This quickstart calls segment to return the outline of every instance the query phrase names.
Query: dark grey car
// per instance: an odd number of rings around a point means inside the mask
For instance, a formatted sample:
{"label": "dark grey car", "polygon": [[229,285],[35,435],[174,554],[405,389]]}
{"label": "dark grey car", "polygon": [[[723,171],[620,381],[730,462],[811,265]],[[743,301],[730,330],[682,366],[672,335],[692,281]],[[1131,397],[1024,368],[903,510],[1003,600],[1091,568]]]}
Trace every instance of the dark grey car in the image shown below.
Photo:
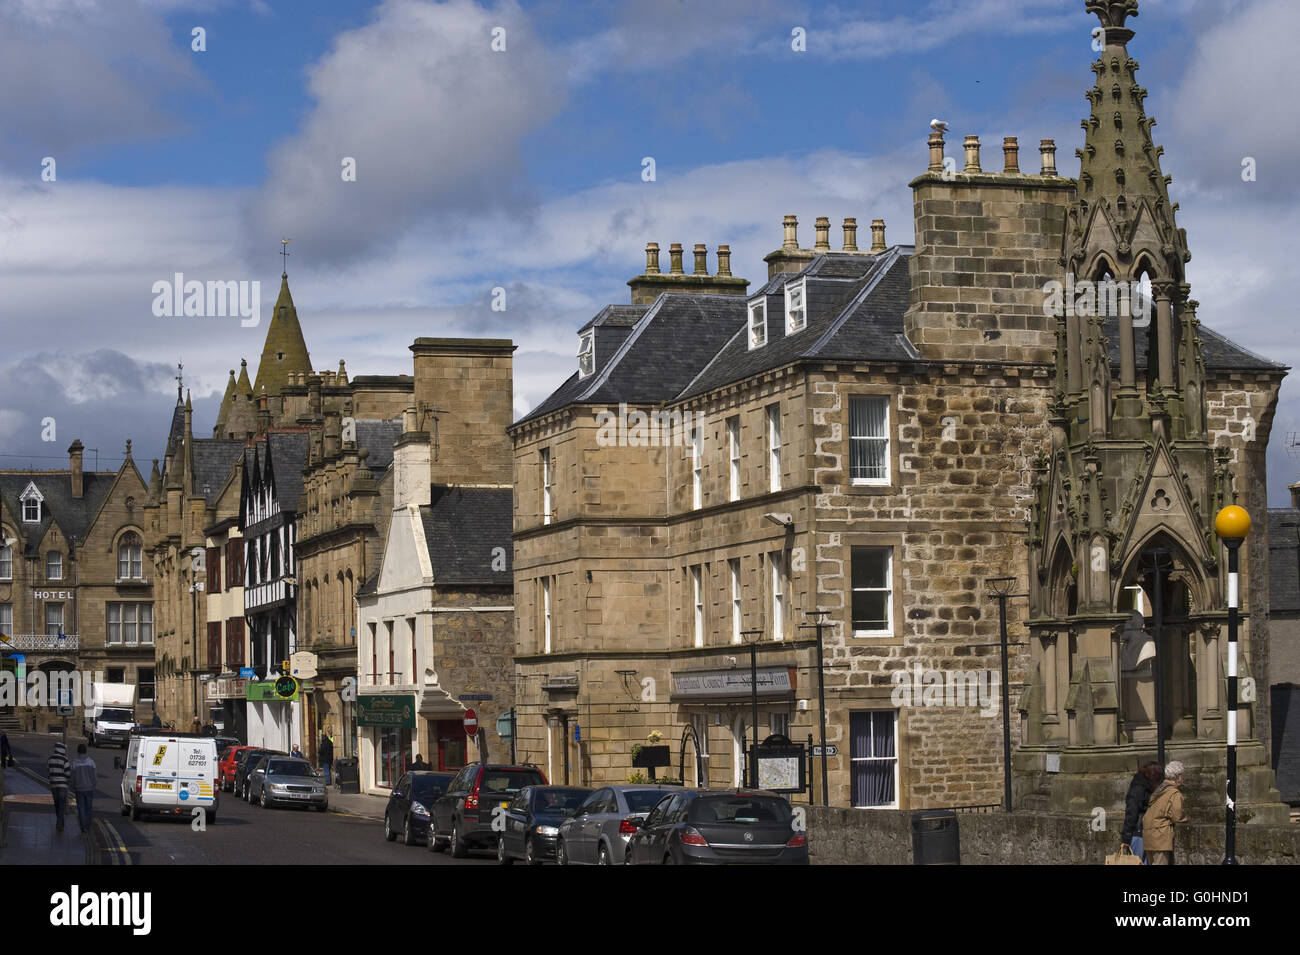
{"label": "dark grey car", "polygon": [[558,863],[564,865],[585,864],[622,865],[627,844],[636,829],[631,820],[642,820],[667,792],[679,791],[682,787],[662,784],[608,786],[593,793],[561,825],[556,849]]}

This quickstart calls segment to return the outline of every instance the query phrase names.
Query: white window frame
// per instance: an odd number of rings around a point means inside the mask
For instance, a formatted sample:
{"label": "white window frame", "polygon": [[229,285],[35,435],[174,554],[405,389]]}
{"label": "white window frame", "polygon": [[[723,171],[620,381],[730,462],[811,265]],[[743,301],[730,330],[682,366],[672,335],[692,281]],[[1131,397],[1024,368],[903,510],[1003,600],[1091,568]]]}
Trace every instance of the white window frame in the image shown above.
{"label": "white window frame", "polygon": [[857,712],[876,712],[891,713],[893,717],[894,751],[893,757],[852,757],[851,719],[853,714],[851,710],[849,724],[845,727],[850,734],[849,745],[849,766],[850,800],[852,797],[854,763],[893,759],[894,787],[894,801],[888,805],[868,806],[854,806],[854,808],[871,809],[897,809],[899,804],[900,785],[899,766],[899,719],[897,710],[869,711],[862,710]]}
{"label": "white window frame", "polygon": [[704,647],[704,615],[702,565],[697,564],[690,567],[690,575],[692,584],[693,602],[693,628],[694,646],[698,648]]}
{"label": "white window frame", "polygon": [[691,431],[692,490],[692,509],[700,509],[702,505],[703,429],[702,425],[697,424]]}
{"label": "white window frame", "polygon": [[738,644],[742,643],[743,615],[741,578],[741,558],[731,558],[729,562],[731,585],[732,623],[732,644]]}
{"label": "white window frame", "polygon": [[[793,334],[806,328],[808,311],[806,278],[795,282],[789,282],[784,286],[785,306],[785,330],[787,335]],[[792,305],[792,300],[798,296],[799,305]]]}
{"label": "white window frame", "polygon": [[769,492],[779,492],[782,488],[781,435],[781,420],[780,403],[766,406],[765,412],[767,419],[768,464],[769,478]]}
{"label": "white window frame", "polygon": [[769,562],[770,570],[772,609],[772,640],[783,641],[787,614],[787,582],[785,574],[786,558],[784,551],[775,551],[771,553]]}
{"label": "white window frame", "polygon": [[[19,498],[22,503],[22,523],[40,523],[42,515],[43,496],[33,482],[29,483]],[[29,513],[29,508],[33,508],[35,513]]]}
{"label": "white window frame", "polygon": [[12,546],[6,543],[2,535],[7,532],[0,528],[0,580],[13,580],[13,551]]}
{"label": "white window frame", "polygon": [[[850,445],[849,450],[849,459],[851,484],[855,486],[889,486],[892,481],[891,444],[892,416],[892,398],[887,395],[851,395],[850,399],[849,420]],[[884,446],[883,456],[885,472],[882,478],[860,478],[852,476],[853,444],[858,441],[875,441],[882,442]],[[853,432],[853,403],[858,401],[880,401],[884,403],[885,413],[882,435],[858,435]]]}
{"label": "white window frame", "polygon": [[740,500],[740,467],[741,463],[740,442],[740,416],[736,415],[727,419],[729,468],[729,501],[736,501]]}
{"label": "white window frame", "polygon": [[[117,580],[138,580],[143,579],[142,554],[142,542],[139,534],[132,531],[124,534],[120,541],[117,552]],[[124,565],[127,573],[122,573]]]}
{"label": "white window frame", "polygon": [[551,448],[540,449],[542,494],[543,524],[549,525],[552,521],[553,498],[552,485],[552,463]]}
{"label": "white window frame", "polygon": [[543,653],[552,653],[552,606],[551,577],[541,577],[544,642],[544,648]]}
{"label": "white window frame", "polygon": [[[56,635],[63,630],[64,618],[64,605],[60,602],[45,602],[44,607],[45,635]],[[57,622],[52,622],[51,617],[53,611],[57,611]]]}
{"label": "white window frame", "polygon": [[[156,667],[139,667],[137,670],[137,685],[139,692],[139,700],[142,702],[148,702],[153,701],[156,697]],[[151,688],[148,696],[145,695],[145,687]],[[149,679],[145,679],[145,673],[149,674]]]}
{"label": "white window frame", "polygon": [[749,350],[753,350],[763,347],[766,343],[767,321],[767,305],[765,297],[760,297],[748,303],[748,324],[747,337]]}
{"label": "white window frame", "polygon": [[579,378],[586,378],[594,372],[594,332],[589,331],[579,336],[579,346],[577,354]]}
{"label": "white window frame", "polygon": [[[859,591],[868,592],[884,592],[886,596],[885,604],[887,623],[885,630],[863,630],[853,629],[853,637],[894,637],[894,609],[893,548],[889,546],[878,546],[864,545],[850,547],[850,565],[848,581],[850,590],[849,599],[850,626],[853,624],[853,594]],[[885,587],[853,587],[852,564],[855,551],[870,550],[884,551],[886,556],[885,573]]]}
{"label": "white window frame", "polygon": [[48,581],[63,581],[63,556],[61,552],[55,551],[50,551],[46,553],[45,568],[45,579]]}
{"label": "white window frame", "polygon": [[13,604],[9,603],[0,603],[0,635],[7,637],[12,635],[13,625]]}

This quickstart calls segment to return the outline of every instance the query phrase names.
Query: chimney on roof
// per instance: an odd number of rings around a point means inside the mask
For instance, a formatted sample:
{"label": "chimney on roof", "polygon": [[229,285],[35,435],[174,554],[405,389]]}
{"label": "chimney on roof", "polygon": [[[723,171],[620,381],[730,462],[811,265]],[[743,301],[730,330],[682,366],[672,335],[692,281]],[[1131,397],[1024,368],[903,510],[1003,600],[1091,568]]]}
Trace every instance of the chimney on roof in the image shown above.
{"label": "chimney on roof", "polygon": [[945,144],[943,132],[939,130],[933,130],[929,136],[928,142],[930,154],[929,171],[940,172],[944,171],[944,160]]}
{"label": "chimney on roof", "polygon": [[978,135],[967,135],[964,141],[965,161],[964,173],[976,173],[981,172],[980,159],[980,143]]}
{"label": "chimney on roof", "polygon": [[815,221],[815,238],[814,251],[819,253],[831,251],[829,240],[830,219],[825,216],[820,216]]}
{"label": "chimney on roof", "polygon": [[717,276],[726,277],[731,277],[730,260],[730,249],[728,244],[722,244],[717,247]]}
{"label": "chimney on roof", "polygon": [[856,240],[857,224],[856,217],[846,217],[843,221],[843,251],[848,252],[859,252]]}
{"label": "chimney on roof", "polygon": [[84,448],[82,442],[76,438],[68,449],[71,492],[73,499],[82,499],[84,486],[83,475],[83,454]]}
{"label": "chimney on roof", "polygon": [[1003,143],[1004,161],[1004,173],[1014,173],[1018,174],[1020,171],[1018,163],[1018,140],[1016,136],[1004,137]]}
{"label": "chimney on roof", "polygon": [[648,242],[645,249],[646,259],[646,264],[645,273],[648,275],[654,275],[661,274],[659,259],[659,245],[655,242]]}
{"label": "chimney on roof", "polygon": [[670,275],[680,275],[684,274],[683,263],[683,248],[681,243],[672,243],[669,250],[670,254]]}
{"label": "chimney on roof", "polygon": [[1056,167],[1055,158],[1056,147],[1053,139],[1041,139],[1040,144],[1041,167],[1040,175],[1047,176],[1054,176],[1058,175]]}
{"label": "chimney on roof", "polygon": [[694,245],[694,270],[693,274],[699,276],[707,276],[707,246],[701,242]]}
{"label": "chimney on roof", "polygon": [[418,422],[419,417],[415,408],[408,408],[403,411],[402,422],[403,431],[394,443],[393,462],[393,477],[394,510],[410,505],[425,506],[431,504],[431,440],[429,431],[420,429]]}
{"label": "chimney on roof", "polygon": [[784,235],[782,248],[785,250],[798,250],[797,232],[798,216],[791,214],[786,214],[783,219],[783,225]]}
{"label": "chimney on roof", "polygon": [[652,242],[646,244],[646,272],[629,280],[632,305],[650,305],[664,292],[676,292],[702,294],[745,295],[749,282],[732,275],[730,263],[730,249],[728,245],[717,246],[718,266],[716,275],[709,275],[707,263],[707,245],[701,242],[693,246],[694,266],[692,274],[685,273],[683,266],[683,246],[679,243],[670,244],[670,271],[664,275],[659,269],[659,244]]}
{"label": "chimney on roof", "polygon": [[876,253],[885,251],[887,247],[885,240],[885,223],[883,219],[878,218],[872,220],[871,228],[872,232],[872,244],[869,252]]}

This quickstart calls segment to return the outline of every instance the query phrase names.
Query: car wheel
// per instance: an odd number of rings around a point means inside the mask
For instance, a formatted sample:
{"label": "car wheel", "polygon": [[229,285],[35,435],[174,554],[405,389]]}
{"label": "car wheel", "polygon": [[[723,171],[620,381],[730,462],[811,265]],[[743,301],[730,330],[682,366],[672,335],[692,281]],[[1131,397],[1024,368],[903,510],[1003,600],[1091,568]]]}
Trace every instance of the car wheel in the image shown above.
{"label": "car wheel", "polygon": [[440,837],[436,836],[431,828],[427,844],[430,852],[441,853],[445,851],[446,846]]}
{"label": "car wheel", "polygon": [[129,816],[130,812],[130,805],[125,803],[121,805],[120,813],[122,817]]}
{"label": "car wheel", "polygon": [[328,811],[328,802],[319,805],[315,807],[317,811],[323,813]]}
{"label": "car wheel", "polygon": [[665,854],[662,865],[673,865],[677,864],[675,859],[671,852]]}
{"label": "car wheel", "polygon": [[391,826],[391,821],[387,813],[386,813],[384,821],[384,836],[387,841],[391,842],[396,840],[396,835]]}
{"label": "car wheel", "polygon": [[452,857],[460,859],[468,857],[468,847],[458,834],[458,823],[453,819],[449,843],[449,846]]}
{"label": "car wheel", "polygon": [[525,845],[525,863],[531,866],[538,866],[542,864],[542,860],[537,856],[533,838],[527,838]]}
{"label": "car wheel", "polygon": [[600,847],[598,854],[598,865],[611,865],[612,862],[608,846],[603,843]]}
{"label": "car wheel", "polygon": [[404,822],[402,835],[403,843],[406,847],[416,846],[416,838],[411,828],[409,816]]}
{"label": "car wheel", "polygon": [[511,865],[514,860],[506,851],[504,839],[504,835],[499,835],[497,842],[497,860],[499,865]]}
{"label": "car wheel", "polygon": [[556,864],[562,866],[566,866],[571,864],[568,854],[566,845],[564,841],[561,839],[557,840],[556,855]]}
{"label": "car wheel", "polygon": [[142,816],[138,804],[132,802],[129,815],[132,822],[138,822]]}
{"label": "car wheel", "polygon": [[269,808],[268,803],[267,792],[264,788],[261,792],[259,805],[260,803],[261,808],[265,809]]}

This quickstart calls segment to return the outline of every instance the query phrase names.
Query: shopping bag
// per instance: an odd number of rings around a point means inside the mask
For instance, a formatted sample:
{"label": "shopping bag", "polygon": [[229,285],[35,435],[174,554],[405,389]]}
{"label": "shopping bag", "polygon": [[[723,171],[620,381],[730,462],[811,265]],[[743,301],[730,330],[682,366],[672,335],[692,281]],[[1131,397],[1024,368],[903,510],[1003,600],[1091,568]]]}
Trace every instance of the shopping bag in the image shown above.
{"label": "shopping bag", "polygon": [[1105,865],[1143,865],[1140,857],[1134,855],[1130,847],[1126,844],[1122,844],[1119,852],[1106,855]]}

